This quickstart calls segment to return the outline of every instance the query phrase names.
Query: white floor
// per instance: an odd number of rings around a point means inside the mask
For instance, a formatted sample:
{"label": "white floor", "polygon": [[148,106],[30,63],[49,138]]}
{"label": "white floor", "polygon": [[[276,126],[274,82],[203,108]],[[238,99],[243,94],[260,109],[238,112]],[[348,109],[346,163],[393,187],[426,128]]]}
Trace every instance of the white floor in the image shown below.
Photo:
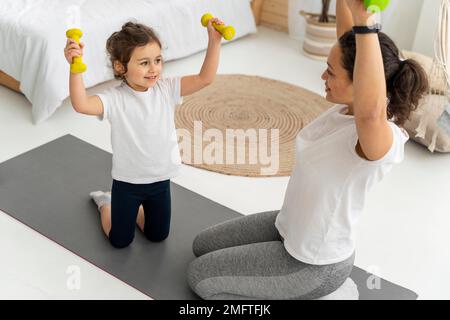
{"label": "white floor", "polygon": [[[417,292],[421,299],[450,299],[450,229],[450,154],[431,154],[424,148],[411,141],[407,144],[405,161],[374,189],[368,198],[365,214],[359,223],[356,265]],[[71,253],[6,215],[0,211],[0,298],[63,299],[148,299],[148,297]],[[325,67],[324,63],[307,59],[300,52],[300,44],[284,34],[260,27],[259,33],[223,46],[219,73],[226,74],[238,73],[264,76],[292,83],[322,94],[324,86],[320,76]],[[30,103],[22,96],[0,86],[0,163],[8,159],[69,133],[110,152],[109,125],[92,118],[76,114],[66,102],[51,119],[37,126],[31,123]],[[288,178],[246,178],[221,175],[184,166],[182,175],[173,181],[228,207],[245,214],[281,208]],[[165,67],[165,75],[184,75],[199,72],[204,56],[204,52],[184,59],[167,63]],[[79,289],[70,289],[72,266],[78,268],[81,280]],[[91,94],[113,83],[108,83],[90,89]]]}

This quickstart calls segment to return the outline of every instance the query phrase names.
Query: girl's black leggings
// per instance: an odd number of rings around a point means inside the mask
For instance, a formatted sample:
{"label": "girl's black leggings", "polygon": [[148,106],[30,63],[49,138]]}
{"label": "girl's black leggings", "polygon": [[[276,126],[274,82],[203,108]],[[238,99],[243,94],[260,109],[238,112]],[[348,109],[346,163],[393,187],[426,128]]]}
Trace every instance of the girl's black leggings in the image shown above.
{"label": "girl's black leggings", "polygon": [[133,184],[121,181],[113,180],[111,200],[111,230],[109,234],[109,239],[112,245],[117,248],[124,248],[130,245],[134,238],[137,216],[140,205],[143,205],[145,216],[145,223],[144,232],[147,238],[151,241],[157,242],[162,241],[168,237],[170,228],[171,212],[170,180],[163,181],[149,184]]}

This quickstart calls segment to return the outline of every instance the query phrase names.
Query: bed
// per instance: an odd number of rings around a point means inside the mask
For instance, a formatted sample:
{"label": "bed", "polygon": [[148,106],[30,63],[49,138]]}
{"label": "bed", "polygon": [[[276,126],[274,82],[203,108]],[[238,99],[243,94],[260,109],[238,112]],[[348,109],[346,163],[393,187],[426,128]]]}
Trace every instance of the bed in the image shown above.
{"label": "bed", "polygon": [[200,17],[207,12],[211,12],[236,28],[237,32],[234,40],[257,31],[251,7],[251,0],[134,0],[130,1],[114,0],[1,0],[0,5],[0,67],[0,83],[24,94],[32,105],[32,116],[34,123],[39,123],[49,118],[68,96],[69,66],[65,60],[63,50],[66,41],[65,32],[68,28],[78,26],[83,30],[84,35],[81,41],[86,45],[83,60],[88,65],[88,71],[83,75],[86,89],[114,78],[105,49],[106,39],[125,22],[131,19],[135,21],[147,24],[155,29],[163,43],[163,54],[166,61],[183,58],[207,48],[207,34],[200,23]]}

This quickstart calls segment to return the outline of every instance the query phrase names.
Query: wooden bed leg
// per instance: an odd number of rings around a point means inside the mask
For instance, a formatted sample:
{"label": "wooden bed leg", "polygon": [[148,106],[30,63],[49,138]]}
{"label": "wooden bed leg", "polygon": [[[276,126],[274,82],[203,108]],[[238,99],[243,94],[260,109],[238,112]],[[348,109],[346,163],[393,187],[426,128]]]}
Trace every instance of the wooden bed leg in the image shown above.
{"label": "wooden bed leg", "polygon": [[0,70],[0,85],[2,85],[19,93],[23,93],[20,90],[20,82],[18,82],[18,81],[7,74]]}
{"label": "wooden bed leg", "polygon": [[253,0],[252,3],[252,9],[255,19],[256,25],[260,25],[261,19],[262,9],[264,2],[264,0]]}

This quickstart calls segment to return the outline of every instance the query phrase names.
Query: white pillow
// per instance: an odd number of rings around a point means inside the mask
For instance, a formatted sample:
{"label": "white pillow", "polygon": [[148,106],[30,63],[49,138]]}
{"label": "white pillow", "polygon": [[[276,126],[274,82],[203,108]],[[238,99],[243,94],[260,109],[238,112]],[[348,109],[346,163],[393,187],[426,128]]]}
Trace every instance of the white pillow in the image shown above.
{"label": "white pillow", "polygon": [[422,99],[416,111],[412,112],[410,119],[405,123],[404,127],[410,135],[411,139],[427,147],[432,152],[436,151],[445,153],[450,152],[450,137],[447,133],[447,131],[438,124],[438,120],[444,112],[445,107],[448,103],[448,99],[444,96],[440,95],[428,95]]}

